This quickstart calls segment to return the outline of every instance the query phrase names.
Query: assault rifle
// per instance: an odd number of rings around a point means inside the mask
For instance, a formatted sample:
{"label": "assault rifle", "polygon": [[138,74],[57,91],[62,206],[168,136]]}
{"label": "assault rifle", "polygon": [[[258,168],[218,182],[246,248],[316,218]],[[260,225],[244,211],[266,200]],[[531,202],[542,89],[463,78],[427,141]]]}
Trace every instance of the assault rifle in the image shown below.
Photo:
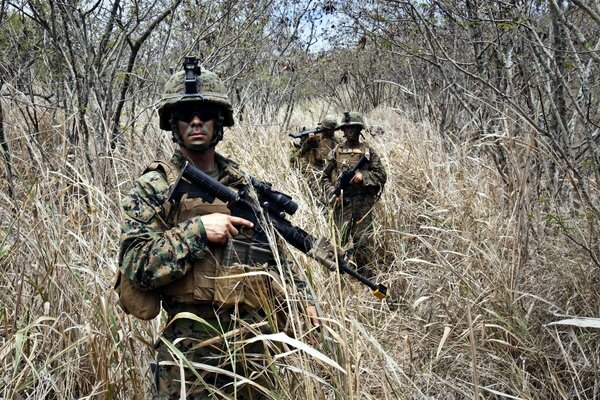
{"label": "assault rifle", "polygon": [[356,171],[362,167],[367,160],[366,155],[367,154],[363,154],[356,163],[355,165],[342,171],[338,177],[338,184],[330,193],[328,199],[330,203],[341,194],[342,190],[345,190],[350,184],[351,179],[354,177]]}
{"label": "assault rifle", "polygon": [[321,133],[323,129],[320,127],[316,127],[318,128],[309,129],[307,130],[305,129],[301,131],[293,133],[290,133],[289,136],[295,139],[302,138],[304,138],[311,134],[314,134]]}
{"label": "assault rifle", "polygon": [[265,222],[270,223],[286,242],[322,264],[331,270],[338,268],[341,272],[352,276],[370,288],[376,297],[383,299],[387,297],[387,287],[382,284],[376,284],[349,267],[344,259],[344,254],[333,246],[330,241],[325,238],[318,239],[300,228],[291,224],[285,217],[286,213],[293,216],[298,206],[289,195],[272,190],[270,184],[251,178],[252,185],[256,192],[258,198],[253,197],[248,188],[243,188],[237,192],[222,184],[186,161],[177,180],[170,193],[169,201],[177,203],[184,193],[193,198],[199,197],[211,204],[216,198],[226,203],[232,215],[241,217],[254,223],[252,241],[259,244],[269,244]]}

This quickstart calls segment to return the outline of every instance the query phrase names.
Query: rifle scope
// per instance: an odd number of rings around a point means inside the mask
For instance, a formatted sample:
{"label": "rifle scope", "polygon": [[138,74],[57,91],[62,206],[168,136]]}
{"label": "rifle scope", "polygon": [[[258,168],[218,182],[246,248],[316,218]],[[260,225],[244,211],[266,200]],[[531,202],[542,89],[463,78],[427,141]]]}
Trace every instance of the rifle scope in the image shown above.
{"label": "rifle scope", "polygon": [[298,204],[294,202],[291,196],[277,191],[272,190],[271,184],[266,182],[261,181],[251,176],[251,183],[258,194],[260,202],[268,202],[270,206],[278,210],[282,210],[289,215],[293,215],[298,209]]}

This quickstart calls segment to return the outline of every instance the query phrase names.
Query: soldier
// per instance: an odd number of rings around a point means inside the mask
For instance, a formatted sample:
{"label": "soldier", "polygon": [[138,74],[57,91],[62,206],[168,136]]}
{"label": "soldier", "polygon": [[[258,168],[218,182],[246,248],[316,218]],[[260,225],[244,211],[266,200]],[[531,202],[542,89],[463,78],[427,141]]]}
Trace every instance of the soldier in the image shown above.
{"label": "soldier", "polygon": [[307,164],[311,166],[318,171],[322,171],[325,165],[325,161],[329,153],[339,142],[337,138],[333,135],[338,128],[336,117],[328,115],[317,125],[321,132],[317,133],[310,133],[307,138],[303,142],[299,150],[299,156],[303,158]]}
{"label": "soldier", "polygon": [[[179,148],[170,160],[153,162],[136,181],[130,194],[123,199],[124,218],[120,245],[118,290],[123,308],[140,318],[151,319],[160,311],[159,299],[168,318],[157,346],[157,392],[160,399],[182,398],[197,399],[219,398],[225,395],[240,399],[263,399],[275,386],[267,363],[268,351],[260,340],[246,345],[240,343],[250,333],[273,332],[285,322],[286,303],[282,296],[282,282],[272,270],[275,260],[270,248],[257,247],[246,239],[251,232],[252,222],[231,215],[225,204],[217,200],[211,203],[184,195],[178,204],[168,202],[169,190],[175,183],[183,164],[187,161],[228,187],[239,190],[248,186],[248,179],[234,162],[218,154],[215,149],[223,135],[223,129],[234,125],[232,107],[223,84],[217,75],[199,67],[195,58],[187,57],[184,63],[184,70],[173,74],[166,84],[163,97],[159,106],[160,128],[171,132]],[[312,322],[316,324],[315,307],[306,308]],[[248,271],[260,271],[265,273],[243,276]]]}
{"label": "soldier", "polygon": [[321,191],[320,182],[328,153],[340,142],[333,133],[339,128],[335,117],[327,114],[317,126],[318,133],[312,132],[300,139],[300,143],[293,142],[294,147],[290,159],[290,163],[301,170],[304,174],[307,180],[310,189],[317,199],[320,200],[319,194]]}
{"label": "soldier", "polygon": [[[352,256],[359,272],[367,276],[372,276],[373,272],[367,267],[374,259],[372,235],[373,227],[373,208],[387,180],[386,172],[380,158],[374,150],[366,144],[360,141],[361,131],[365,127],[363,116],[357,112],[345,112],[339,128],[344,132],[345,142],[337,146],[330,152],[323,172],[322,183],[324,191],[327,195],[327,202],[333,206],[333,215],[334,221],[341,235],[342,245],[352,244]],[[364,160],[349,181],[349,185],[342,190],[339,197],[332,197],[332,193],[339,184],[338,180],[342,172],[356,165],[364,154]]]}

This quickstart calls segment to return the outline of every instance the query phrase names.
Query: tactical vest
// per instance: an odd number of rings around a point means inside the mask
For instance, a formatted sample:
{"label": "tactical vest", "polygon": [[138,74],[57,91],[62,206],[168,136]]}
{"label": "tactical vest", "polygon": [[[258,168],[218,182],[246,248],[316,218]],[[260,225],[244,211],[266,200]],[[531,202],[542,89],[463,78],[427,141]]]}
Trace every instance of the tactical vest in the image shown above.
{"label": "tactical vest", "polygon": [[330,151],[335,147],[336,143],[333,138],[326,138],[319,134],[318,147],[309,150],[305,158],[307,162],[311,165],[322,168],[327,157]]}
{"label": "tactical vest", "polygon": [[334,148],[336,143],[333,138],[329,138],[321,137],[318,150],[316,157],[315,157],[317,161],[322,162],[326,159],[330,151]]}
{"label": "tactical vest", "polygon": [[[366,154],[367,162],[360,170],[367,170],[369,165],[370,153],[369,148],[363,143],[361,143],[359,148],[344,148],[343,145],[338,145],[335,150],[336,167],[332,174],[332,183],[334,187],[338,185],[338,176],[344,169],[353,167],[358,161],[363,154]],[[344,192],[344,197],[367,193],[369,191],[363,186],[350,185]]]}
{"label": "tactical vest", "polygon": [[[255,309],[259,306],[245,289],[244,284],[245,278],[229,279],[222,278],[228,274],[237,275],[247,272],[248,268],[244,263],[249,262],[249,258],[253,258],[253,264],[262,264],[274,258],[269,250],[249,245],[248,241],[239,235],[228,241],[227,246],[218,244],[208,243],[208,248],[205,256],[197,260],[187,261],[193,263],[187,273],[182,278],[160,288],[160,293],[163,300],[163,307],[167,303],[203,304],[218,303],[217,306],[232,306],[240,302],[248,304]],[[190,218],[215,213],[220,213],[230,215],[230,211],[222,201],[215,199],[213,203],[208,203],[199,198],[189,198],[184,194],[178,204],[167,203],[163,205],[167,224],[173,226]],[[151,164],[144,172],[159,171],[165,176],[170,187],[176,183],[180,170],[176,165],[170,162],[157,161]],[[223,266],[223,259],[224,253],[228,254],[228,265]],[[231,260],[231,252],[240,255],[239,259]],[[231,186],[232,191],[237,189]]]}

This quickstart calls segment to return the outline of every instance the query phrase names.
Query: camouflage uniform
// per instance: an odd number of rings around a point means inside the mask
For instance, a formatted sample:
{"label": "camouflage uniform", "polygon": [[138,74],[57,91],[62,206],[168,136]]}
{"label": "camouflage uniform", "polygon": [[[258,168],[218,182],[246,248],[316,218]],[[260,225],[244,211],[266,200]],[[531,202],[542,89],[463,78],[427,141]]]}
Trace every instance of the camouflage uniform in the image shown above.
{"label": "camouflage uniform", "polygon": [[299,150],[299,156],[310,166],[317,170],[322,171],[325,165],[325,161],[328,155],[331,151],[340,141],[334,137],[324,137],[322,133],[317,133],[314,138],[305,140],[302,144]]}
{"label": "camouflage uniform", "polygon": [[[237,305],[228,308],[206,301],[195,302],[178,288],[183,278],[193,274],[193,263],[211,256],[220,247],[207,242],[202,224],[198,218],[189,218],[176,224],[170,222],[179,211],[175,212],[167,201],[169,186],[168,178],[158,170],[150,170],[142,175],[134,184],[132,191],[123,201],[125,218],[122,227],[120,262],[121,271],[139,288],[158,291],[161,296],[163,309],[167,311],[168,321],[157,347],[159,366],[159,398],[178,398],[180,377],[179,359],[173,356],[167,344],[179,341],[176,346],[188,361],[218,367],[245,377],[262,372],[260,379],[253,377],[253,381],[272,391],[274,385],[265,371],[268,356],[261,342],[243,346],[231,344],[242,339],[244,335],[238,334],[212,344],[193,349],[205,340],[221,336],[228,332],[238,330],[241,324],[270,322],[257,331],[264,333],[276,331],[283,321],[276,321],[284,309],[283,300],[278,299],[272,288],[265,287],[266,299],[272,299],[268,320],[266,312]],[[186,368],[187,398],[200,399],[208,398],[209,388],[218,389],[236,380],[224,374],[212,373],[207,369],[197,368],[202,380],[197,377],[192,370]],[[239,189],[245,182],[232,162],[218,155],[216,159],[220,182],[228,186]],[[265,398],[250,386],[246,385],[236,389],[237,398]],[[174,319],[179,312],[191,312],[206,321],[200,322],[189,319]],[[170,161],[180,167],[186,159],[178,151]],[[232,394],[235,388],[230,385],[224,392]],[[242,321],[235,321],[230,315],[234,315]]]}
{"label": "camouflage uniform", "polygon": [[372,276],[372,271],[368,266],[374,261],[373,242],[373,208],[387,179],[386,172],[380,158],[376,152],[365,143],[361,143],[356,147],[350,147],[344,142],[330,152],[323,172],[322,185],[325,193],[329,194],[338,184],[337,178],[344,169],[353,166],[364,153],[368,161],[358,170],[362,173],[363,181],[356,184],[351,184],[333,204],[333,218],[336,226],[341,235],[342,246],[352,243],[352,256],[359,272],[367,276]]}
{"label": "camouflage uniform", "polygon": [[[333,135],[329,136],[325,136],[325,132],[320,132],[309,138],[304,138],[298,148],[294,148],[290,160],[291,164],[302,170],[308,181],[309,187],[314,194],[320,193],[320,182],[322,178],[322,172],[325,166],[325,161],[328,155],[341,141]],[[319,128],[329,130],[335,132],[338,126],[334,116],[326,116],[318,125]]]}
{"label": "camouflage uniform", "polygon": [[[243,339],[284,329],[287,311],[280,277],[270,266],[276,263],[270,250],[251,245],[244,231],[223,245],[209,242],[200,216],[216,213],[229,214],[226,205],[217,199],[212,204],[185,195],[175,204],[168,201],[169,191],[174,184],[185,161],[191,162],[178,150],[170,161],[154,162],[135,183],[129,195],[123,199],[124,217],[119,257],[121,281],[129,282],[138,292],[156,295],[167,315],[167,323],[157,344],[158,369],[156,379],[159,399],[185,398],[194,399],[222,398],[216,392],[240,399],[272,398],[275,388],[271,353],[273,347],[260,341],[246,343]],[[196,102],[200,108],[205,103],[220,106],[221,114],[216,118],[215,146],[222,136],[222,127],[233,125],[231,106],[221,81],[214,73],[204,70],[197,77],[198,91],[189,93],[187,88],[183,89],[183,73],[175,73],[168,82],[159,110],[161,129],[172,131],[175,142],[190,149],[182,140],[171,115],[177,115],[179,104]],[[233,162],[217,154],[214,160],[217,169],[205,172],[232,189],[239,190],[248,186],[248,181]],[[237,251],[236,245],[245,250],[244,258],[229,257]],[[133,292],[134,300],[147,298]],[[123,302],[118,279],[116,288]],[[248,272],[260,272],[260,274],[244,275]],[[154,315],[136,317],[148,319]]]}

